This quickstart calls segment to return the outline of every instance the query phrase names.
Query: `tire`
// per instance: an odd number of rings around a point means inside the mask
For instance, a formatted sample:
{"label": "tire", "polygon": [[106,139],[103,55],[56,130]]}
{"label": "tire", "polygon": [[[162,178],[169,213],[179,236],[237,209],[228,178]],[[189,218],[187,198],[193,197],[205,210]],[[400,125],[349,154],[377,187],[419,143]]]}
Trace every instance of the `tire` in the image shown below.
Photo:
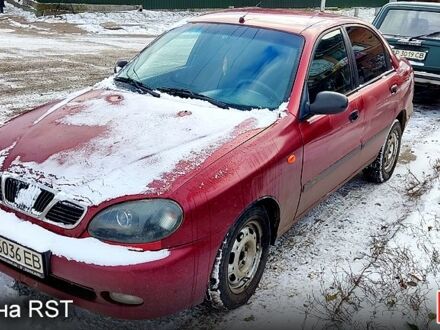
{"label": "tire", "polygon": [[400,152],[402,133],[402,128],[400,122],[397,120],[395,120],[390,130],[385,142],[380,151],[379,154],[373,163],[363,170],[364,175],[367,180],[374,183],[384,183],[390,179],[394,171],[397,164],[398,158]]}
{"label": "tire", "polygon": [[246,304],[255,291],[261,279],[267,260],[270,243],[270,228],[268,215],[264,208],[260,207],[254,207],[245,212],[227,234],[218,252],[213,269],[207,294],[207,301],[210,306],[216,309],[231,310]]}

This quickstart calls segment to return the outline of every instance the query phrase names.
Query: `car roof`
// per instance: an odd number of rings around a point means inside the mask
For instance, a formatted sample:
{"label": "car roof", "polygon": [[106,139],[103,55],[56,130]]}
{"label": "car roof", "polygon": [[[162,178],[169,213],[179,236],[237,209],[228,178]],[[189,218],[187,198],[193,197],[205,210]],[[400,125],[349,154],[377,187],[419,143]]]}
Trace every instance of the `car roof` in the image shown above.
{"label": "car roof", "polygon": [[413,1],[415,2],[405,1],[402,1],[398,2],[392,2],[385,5],[384,8],[402,8],[402,7],[406,9],[427,9],[427,8],[440,10],[440,3],[430,2],[421,2]]}
{"label": "car roof", "polygon": [[318,10],[302,10],[280,9],[271,9],[253,7],[249,8],[231,9],[211,13],[194,18],[189,22],[204,22],[230,24],[238,24],[241,17],[245,18],[245,25],[279,30],[292,33],[300,34],[307,29],[312,28],[320,30],[324,30],[331,27],[348,23],[361,23],[365,24],[365,22],[355,18],[351,17],[322,12]]}

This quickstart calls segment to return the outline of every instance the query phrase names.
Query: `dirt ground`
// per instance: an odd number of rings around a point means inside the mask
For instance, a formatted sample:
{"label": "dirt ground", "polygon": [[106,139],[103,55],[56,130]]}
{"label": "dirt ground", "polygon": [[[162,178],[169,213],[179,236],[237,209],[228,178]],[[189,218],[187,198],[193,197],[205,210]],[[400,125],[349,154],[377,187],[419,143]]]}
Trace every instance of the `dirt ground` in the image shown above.
{"label": "dirt ground", "polygon": [[117,59],[129,59],[150,42],[151,38],[131,35],[105,36],[93,36],[87,35],[81,30],[73,25],[60,23],[52,24],[41,22],[29,24],[24,18],[11,16],[5,17],[0,17],[0,86],[1,90],[0,107],[7,110],[8,116],[12,116],[49,100],[60,97],[73,90],[92,85],[110,75]]}
{"label": "dirt ground", "polygon": [[[0,320],[0,324],[22,328],[34,328],[101,329],[124,328],[155,329],[231,329],[288,328],[295,324],[304,328],[319,328],[328,322],[329,328],[371,329],[383,327],[385,320],[391,317],[382,310],[379,316],[374,308],[362,315],[365,306],[383,303],[378,293],[391,286],[398,301],[408,309],[407,315],[427,318],[432,310],[432,296],[426,299],[426,309],[415,311],[414,306],[406,303],[406,296],[416,300],[414,292],[402,293],[400,285],[392,280],[385,286],[369,283],[368,291],[356,293],[361,297],[369,297],[358,304],[354,296],[341,298],[337,295],[329,295],[346,276],[361,271],[366,274],[365,267],[375,267],[386,274],[386,266],[377,258],[372,261],[368,253],[373,250],[381,239],[383,253],[389,235],[394,237],[395,231],[402,230],[400,219],[407,219],[420,204],[406,195],[409,170],[431,173],[431,160],[438,156],[419,152],[426,145],[440,144],[435,138],[440,126],[440,103],[438,93],[422,89],[417,95],[414,116],[404,136],[401,158],[395,175],[389,183],[380,186],[368,184],[358,176],[309,213],[272,248],[266,271],[259,288],[248,305],[229,313],[212,312],[202,305],[160,320],[127,322],[99,316],[75,307],[68,319],[48,320]],[[88,34],[70,24],[29,23],[22,17],[0,16],[0,123],[35,106],[97,82],[110,75],[117,59],[130,58],[151,41],[151,37],[135,35],[96,35]],[[24,305],[24,301],[41,297],[39,293],[14,285],[10,278],[0,276],[0,301],[12,302]],[[336,302],[353,316],[342,320],[335,320],[331,305]],[[414,266],[410,272],[425,270],[422,266]],[[432,238],[432,251],[439,242]],[[366,293],[378,292],[374,299]],[[430,272],[439,278],[433,270],[426,270],[427,277]],[[352,281],[348,280],[344,284],[349,287]],[[403,269],[405,261],[399,262]]]}

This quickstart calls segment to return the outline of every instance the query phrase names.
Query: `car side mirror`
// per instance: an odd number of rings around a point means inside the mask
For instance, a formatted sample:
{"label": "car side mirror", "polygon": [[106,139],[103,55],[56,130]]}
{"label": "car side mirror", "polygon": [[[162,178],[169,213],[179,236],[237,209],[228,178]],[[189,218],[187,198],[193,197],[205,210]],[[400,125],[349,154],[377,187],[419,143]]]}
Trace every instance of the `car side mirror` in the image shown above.
{"label": "car side mirror", "polygon": [[336,114],[344,112],[348,106],[348,99],[345,95],[335,92],[328,91],[324,91],[317,94],[315,101],[310,105],[310,114],[315,115],[324,114],[322,115],[332,114]]}
{"label": "car side mirror", "polygon": [[128,63],[128,61],[126,60],[118,60],[115,65],[114,69],[114,73],[117,73],[125,67]]}

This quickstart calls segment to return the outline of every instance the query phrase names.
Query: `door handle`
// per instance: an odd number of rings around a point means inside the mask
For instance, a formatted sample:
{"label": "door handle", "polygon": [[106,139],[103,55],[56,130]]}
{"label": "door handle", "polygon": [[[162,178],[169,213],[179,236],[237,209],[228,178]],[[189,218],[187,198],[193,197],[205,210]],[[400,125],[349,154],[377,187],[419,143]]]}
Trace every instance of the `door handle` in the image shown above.
{"label": "door handle", "polygon": [[393,95],[397,94],[398,90],[398,86],[399,85],[395,84],[391,86],[390,89],[391,94]]}
{"label": "door handle", "polygon": [[354,122],[359,119],[359,112],[358,110],[354,110],[354,111],[350,113],[349,118],[350,122]]}

